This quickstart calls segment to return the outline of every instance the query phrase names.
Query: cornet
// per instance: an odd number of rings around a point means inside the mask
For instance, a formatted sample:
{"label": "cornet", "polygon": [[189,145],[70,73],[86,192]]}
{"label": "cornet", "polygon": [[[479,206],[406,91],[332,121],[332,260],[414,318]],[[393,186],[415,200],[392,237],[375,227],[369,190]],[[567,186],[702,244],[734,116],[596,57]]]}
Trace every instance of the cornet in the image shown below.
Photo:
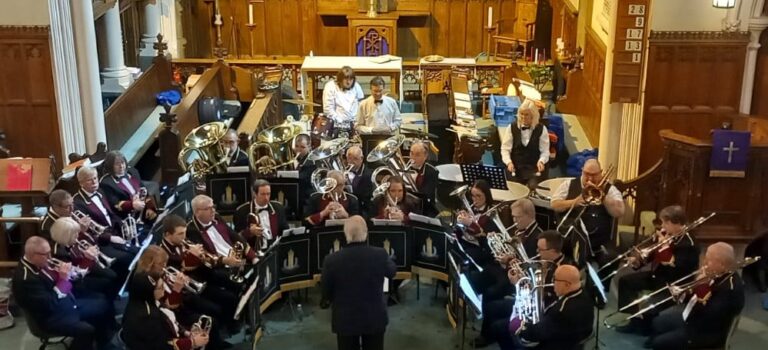
{"label": "cornet", "polygon": [[[184,289],[194,294],[200,294],[204,290],[206,286],[206,282],[199,282],[193,279],[186,275],[187,280],[184,286]],[[182,274],[179,270],[172,266],[168,266],[164,268],[164,276],[166,281],[169,285],[173,285],[178,277]]]}
{"label": "cornet", "polygon": [[[69,280],[76,280],[81,278],[85,276],[90,270],[81,268],[80,268],[72,264],[68,277]],[[56,258],[51,257],[47,259],[48,266],[51,270],[55,270],[63,264],[68,263]]]}
{"label": "cornet", "polygon": [[[213,254],[207,252],[203,250],[203,255],[199,258],[205,266],[209,268],[213,268],[218,263],[219,257]],[[198,245],[188,240],[185,240],[181,243],[185,250],[190,250],[191,246]]]}
{"label": "cornet", "polygon": [[128,246],[134,245],[139,247],[138,236],[138,231],[137,222],[136,218],[131,215],[128,215],[125,220],[122,221],[121,225],[121,229],[122,237],[126,242],[127,247]]}
{"label": "cornet", "polygon": [[[95,240],[105,232],[107,228],[97,223],[92,219],[91,220],[87,230],[94,234],[90,236]],[[79,210],[74,210],[73,214],[78,221],[87,218],[91,219],[88,215]]]}
{"label": "cornet", "polygon": [[[97,248],[98,253],[96,259],[98,266],[105,269],[110,267],[114,263],[115,259],[110,257],[106,255]],[[90,249],[95,246],[84,240],[78,240],[76,243],[78,248],[83,255]]]}
{"label": "cornet", "polygon": [[[236,241],[232,247],[228,255],[236,259],[241,260],[245,257],[245,247],[241,241]],[[242,283],[245,279],[244,274],[244,265],[240,265],[233,268],[231,272],[229,277],[231,281],[237,283]]]}

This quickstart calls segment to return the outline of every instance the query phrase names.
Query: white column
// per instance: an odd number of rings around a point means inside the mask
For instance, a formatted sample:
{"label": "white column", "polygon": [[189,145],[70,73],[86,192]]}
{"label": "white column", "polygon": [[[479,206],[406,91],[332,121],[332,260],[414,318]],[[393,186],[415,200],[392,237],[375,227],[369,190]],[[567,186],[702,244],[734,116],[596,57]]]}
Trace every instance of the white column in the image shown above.
{"label": "white column", "polygon": [[160,32],[163,33],[164,40],[168,46],[167,52],[174,58],[183,58],[183,50],[182,48],[186,41],[184,39],[181,35],[181,23],[177,23],[177,19],[182,18],[180,14],[182,7],[178,2],[180,0],[158,0],[158,4],[160,11]]}
{"label": "white column", "polygon": [[98,33],[99,59],[101,70],[101,75],[103,79],[102,91],[106,93],[123,93],[132,82],[131,76],[125,65],[124,56],[122,31],[119,10],[119,0],[97,21]]}
{"label": "white column", "polygon": [[739,112],[745,114],[751,114],[751,105],[753,98],[753,92],[758,51],[761,46],[759,42],[761,33],[768,27],[768,18],[755,18],[749,23],[750,41],[747,47],[746,60],[742,86],[740,105]]}
{"label": "white column", "polygon": [[606,53],[604,82],[602,96],[601,121],[598,147],[599,151],[599,160],[604,170],[611,164],[618,165],[620,142],[622,103],[610,103],[611,94],[612,76],[612,70],[614,58],[614,48],[617,7],[615,0],[612,4],[608,41],[606,44]]}
{"label": "white column", "polygon": [[83,116],[80,97],[77,69],[71,69],[77,66],[77,59],[75,53],[75,44],[72,27],[72,15],[69,1],[48,0],[51,34],[51,43],[53,59],[54,85],[56,96],[58,121],[63,154],[61,159],[66,160],[68,154],[73,153],[86,153],[86,146],[83,128]]}
{"label": "white column", "polygon": [[[99,71],[93,10],[93,4],[91,0],[71,0],[72,25],[74,36],[75,50],[77,62],[77,78],[79,85],[80,104],[82,111],[82,125],[77,127],[82,127],[84,132],[86,149],[90,152],[96,151],[97,142],[106,142],[106,137]],[[50,4],[61,0],[49,0]]]}
{"label": "white column", "polygon": [[141,45],[139,49],[139,67],[143,70],[148,69],[151,65],[153,60],[156,55],[156,51],[153,47],[157,36],[160,31],[160,4],[158,4],[158,0],[144,0],[143,7],[142,29],[141,40]]}

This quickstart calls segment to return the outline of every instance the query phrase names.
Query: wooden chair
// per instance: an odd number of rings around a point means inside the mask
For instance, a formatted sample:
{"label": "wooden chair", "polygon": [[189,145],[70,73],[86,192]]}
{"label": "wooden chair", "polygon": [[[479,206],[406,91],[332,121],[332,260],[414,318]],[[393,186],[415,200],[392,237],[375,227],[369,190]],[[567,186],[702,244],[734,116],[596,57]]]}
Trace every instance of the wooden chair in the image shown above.
{"label": "wooden chair", "polygon": [[[495,33],[492,37],[494,44],[493,58],[498,58],[515,59],[515,52],[518,46],[521,45],[521,39],[513,37],[513,33],[505,33],[502,24],[507,21],[512,22],[511,27],[514,27],[514,24],[518,18],[513,18],[511,19],[503,19],[496,21],[496,28]],[[499,49],[501,45],[511,45],[511,50],[506,53],[499,54]]]}

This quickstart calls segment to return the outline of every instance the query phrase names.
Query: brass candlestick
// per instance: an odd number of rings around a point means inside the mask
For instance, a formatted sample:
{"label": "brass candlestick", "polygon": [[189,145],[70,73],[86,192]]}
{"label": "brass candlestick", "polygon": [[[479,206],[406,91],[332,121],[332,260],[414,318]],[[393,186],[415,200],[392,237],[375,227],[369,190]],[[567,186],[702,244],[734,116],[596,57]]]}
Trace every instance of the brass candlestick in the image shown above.
{"label": "brass candlestick", "polygon": [[367,17],[372,18],[376,18],[377,16],[377,1],[375,0],[370,0],[369,4],[369,8],[367,13],[366,14]]}
{"label": "brass candlestick", "polygon": [[247,24],[246,26],[248,27],[249,33],[249,49],[250,57],[253,58],[254,56],[254,51],[253,32],[256,26],[255,24]]}

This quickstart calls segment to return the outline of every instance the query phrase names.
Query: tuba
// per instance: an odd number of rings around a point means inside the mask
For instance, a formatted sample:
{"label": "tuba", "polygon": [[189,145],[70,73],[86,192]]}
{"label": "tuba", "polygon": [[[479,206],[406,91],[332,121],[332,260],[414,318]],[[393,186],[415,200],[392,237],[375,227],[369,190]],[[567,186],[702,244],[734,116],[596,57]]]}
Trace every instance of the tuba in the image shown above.
{"label": "tuba", "polygon": [[251,169],[257,173],[263,175],[274,173],[277,169],[287,167],[293,166],[296,156],[293,150],[293,147],[296,137],[301,134],[302,128],[298,125],[286,121],[285,124],[274,126],[261,131],[256,136],[256,141],[250,145],[247,152]]}
{"label": "tuba", "polygon": [[198,179],[202,179],[205,175],[213,173],[221,173],[225,172],[229,161],[228,151],[220,144],[220,140],[225,136],[228,129],[228,124],[221,122],[212,122],[200,126],[194,129],[185,137],[183,147],[178,156],[178,161],[181,168],[184,172],[188,171]]}
{"label": "tuba", "polygon": [[415,181],[409,172],[413,164],[410,160],[407,164],[403,162],[402,154],[400,150],[405,140],[404,135],[397,135],[380,142],[375,148],[371,150],[365,160],[370,163],[381,162],[385,163],[387,167],[391,169],[393,173],[401,175],[407,187],[413,192],[419,192]]}
{"label": "tuba", "polygon": [[321,143],[321,145],[310,152],[307,159],[318,164],[318,168],[313,171],[310,180],[312,184],[318,184],[322,179],[326,178],[328,171],[333,170],[345,171],[345,165],[341,156],[344,150],[349,145],[349,140],[343,137]]}

